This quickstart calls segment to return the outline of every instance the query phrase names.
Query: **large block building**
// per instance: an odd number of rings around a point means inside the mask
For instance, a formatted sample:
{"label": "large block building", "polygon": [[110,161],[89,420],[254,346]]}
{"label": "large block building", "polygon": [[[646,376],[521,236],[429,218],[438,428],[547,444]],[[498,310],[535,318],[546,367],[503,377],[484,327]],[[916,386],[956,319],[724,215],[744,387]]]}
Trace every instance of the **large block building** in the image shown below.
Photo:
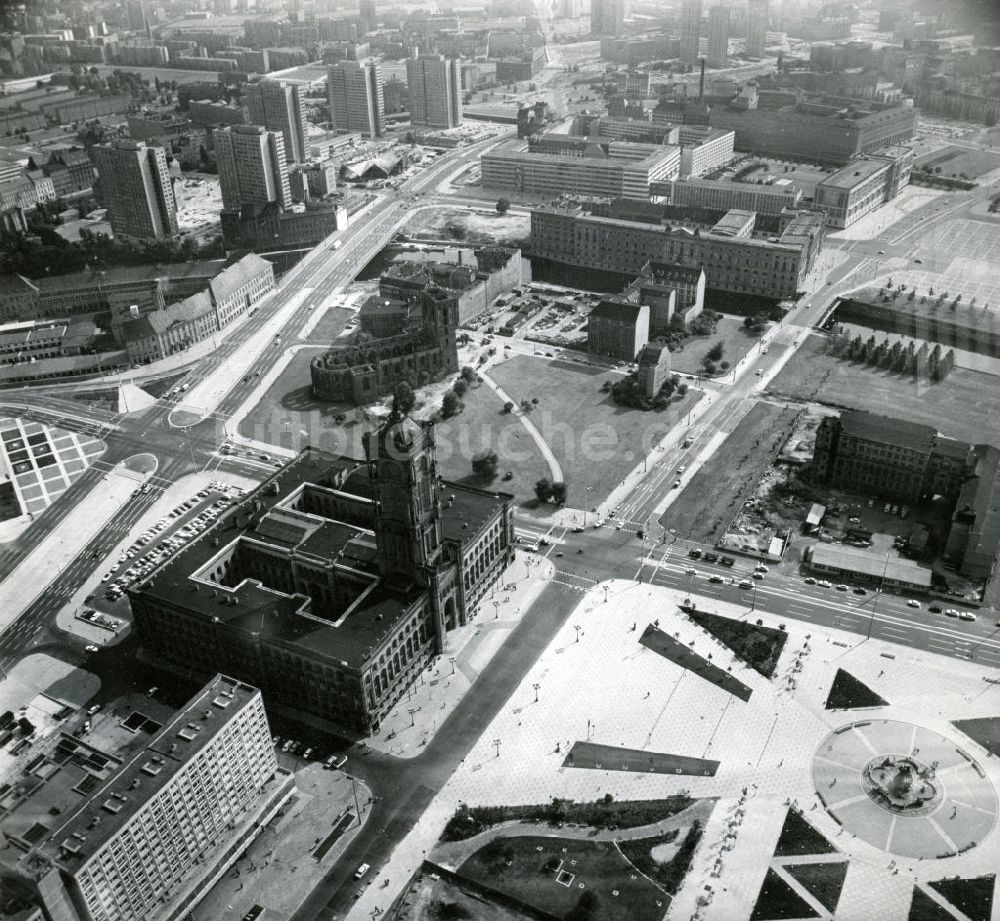
{"label": "large block building", "polygon": [[221,668],[261,686],[266,702],[295,708],[364,736],[377,730],[385,715],[429,662],[443,650],[446,633],[474,618],[477,605],[514,557],[513,496],[443,481],[436,471],[435,426],[395,415],[365,437],[365,459],[361,461],[307,449],[258,488],[130,596],[140,639],[146,649],[181,668],[205,671]]}
{"label": "large block building", "polygon": [[897,146],[883,149],[873,154],[854,161],[826,177],[815,186],[813,208],[825,212],[827,226],[840,229],[848,227],[894,198],[909,183],[914,157],[913,148]]}
{"label": "large block building", "polygon": [[820,251],[824,231],[823,214],[805,211],[793,215],[778,238],[751,233],[751,237],[729,235],[725,220],[706,231],[660,223],[655,214],[640,220],[626,220],[586,213],[582,208],[548,208],[534,209],[531,214],[531,249],[533,257],[565,264],[637,276],[648,262],[670,263],[704,270],[711,289],[778,299],[793,297],[801,288]]}
{"label": "large block building", "polygon": [[176,713],[151,700],[119,719],[107,717],[91,730],[88,723],[38,741],[24,754],[16,775],[5,784],[0,815],[0,887],[38,907],[47,921],[174,921],[188,916],[214,883],[221,878],[296,790],[292,774],[278,766],[260,691],[239,681],[217,674]]}
{"label": "large block building", "polygon": [[866,412],[855,411],[823,419],[818,427],[811,474],[816,481],[879,498],[913,504],[940,495],[955,503],[945,553],[968,578],[989,578],[1000,546],[1000,449],[984,444],[974,445],[939,434],[931,427]]}

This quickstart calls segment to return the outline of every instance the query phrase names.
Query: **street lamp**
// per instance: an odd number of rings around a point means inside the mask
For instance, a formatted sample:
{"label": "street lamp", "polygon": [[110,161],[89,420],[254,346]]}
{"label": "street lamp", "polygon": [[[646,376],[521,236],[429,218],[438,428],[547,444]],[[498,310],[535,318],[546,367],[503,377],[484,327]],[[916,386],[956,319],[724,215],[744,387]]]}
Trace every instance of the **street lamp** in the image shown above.
{"label": "street lamp", "polygon": [[415,713],[417,712],[417,708],[409,707],[408,712],[411,717],[411,727],[415,726]]}
{"label": "street lamp", "polygon": [[535,699],[534,697],[535,702],[538,702],[538,695],[540,684],[539,683],[535,683],[532,685],[535,693]]}
{"label": "street lamp", "polygon": [[455,673],[455,669],[456,657],[452,656],[449,659],[452,668],[451,673],[453,676]]}
{"label": "street lamp", "polygon": [[496,752],[496,757],[499,758],[499,754],[501,743],[501,739],[495,738],[492,743],[494,745]]}
{"label": "street lamp", "polygon": [[574,625],[574,629],[576,632],[576,637],[575,642],[578,643],[580,637],[581,627],[577,625]]}

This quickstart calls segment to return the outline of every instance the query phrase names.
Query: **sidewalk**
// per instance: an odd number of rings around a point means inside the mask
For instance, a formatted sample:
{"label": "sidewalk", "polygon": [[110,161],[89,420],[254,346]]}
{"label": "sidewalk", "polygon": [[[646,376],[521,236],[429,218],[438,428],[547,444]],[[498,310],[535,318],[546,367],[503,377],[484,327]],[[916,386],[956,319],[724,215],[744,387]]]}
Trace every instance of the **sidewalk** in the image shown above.
{"label": "sidewalk", "polygon": [[[236,921],[255,905],[263,906],[265,919],[289,919],[310,893],[324,878],[352,841],[370,814],[367,804],[372,792],[362,782],[356,781],[339,771],[325,771],[320,764],[313,763],[295,773],[297,792],[278,818],[264,827],[260,835],[191,913],[194,921]],[[362,811],[362,824],[355,819],[352,824],[320,860],[314,855],[346,810],[355,815],[355,792]]]}
{"label": "sidewalk", "polygon": [[548,561],[517,550],[515,561],[503,574],[502,582],[517,585],[511,592],[497,590],[494,599],[487,595],[481,602],[472,622],[448,633],[444,652],[419,678],[382,722],[379,734],[368,739],[368,748],[403,758],[410,758],[419,755],[460,702],[479,675],[515,628],[554,574],[554,566]]}

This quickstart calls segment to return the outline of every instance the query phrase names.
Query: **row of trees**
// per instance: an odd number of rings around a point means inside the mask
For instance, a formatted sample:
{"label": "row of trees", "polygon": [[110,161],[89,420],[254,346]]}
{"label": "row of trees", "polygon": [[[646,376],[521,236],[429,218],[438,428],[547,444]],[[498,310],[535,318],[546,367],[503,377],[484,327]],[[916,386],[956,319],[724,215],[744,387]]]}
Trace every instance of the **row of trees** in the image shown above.
{"label": "row of trees", "polygon": [[944,353],[939,343],[932,348],[924,341],[918,348],[912,340],[905,345],[899,339],[891,344],[887,337],[878,343],[873,335],[864,340],[859,334],[852,338],[841,328],[830,341],[830,349],[833,354],[874,367],[902,374],[910,374],[915,377],[925,376],[934,382],[944,380],[954,367],[955,358],[953,348]]}

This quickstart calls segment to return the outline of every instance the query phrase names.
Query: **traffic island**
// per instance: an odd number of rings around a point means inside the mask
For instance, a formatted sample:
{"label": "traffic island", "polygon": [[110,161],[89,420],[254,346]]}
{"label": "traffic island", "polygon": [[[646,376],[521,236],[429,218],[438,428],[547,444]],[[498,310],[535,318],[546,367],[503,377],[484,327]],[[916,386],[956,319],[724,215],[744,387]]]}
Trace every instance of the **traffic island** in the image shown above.
{"label": "traffic island", "polygon": [[650,624],[638,640],[641,644],[686,670],[690,671],[744,702],[748,701],[753,693],[752,689],[723,669],[716,666],[679,641]]}

